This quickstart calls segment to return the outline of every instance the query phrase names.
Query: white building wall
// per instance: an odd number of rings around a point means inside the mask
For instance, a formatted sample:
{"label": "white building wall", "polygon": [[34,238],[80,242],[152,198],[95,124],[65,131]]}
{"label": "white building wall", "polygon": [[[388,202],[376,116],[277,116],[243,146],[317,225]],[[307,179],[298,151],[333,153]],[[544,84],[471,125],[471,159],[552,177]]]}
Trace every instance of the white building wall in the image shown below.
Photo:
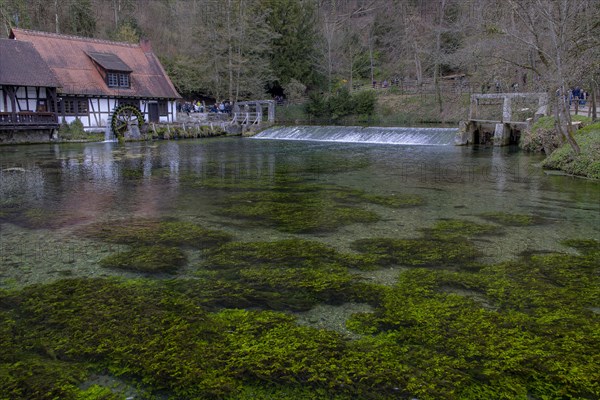
{"label": "white building wall", "polygon": [[176,106],[177,102],[175,101],[169,101],[169,106],[171,117],[171,121],[169,122],[175,122],[177,119],[177,108]]}
{"label": "white building wall", "polygon": [[[16,93],[16,112],[25,111],[31,111],[35,112],[37,107],[37,98],[36,87],[18,87]],[[13,112],[11,105],[10,98],[6,94],[6,102],[4,98],[5,96],[4,90],[0,89],[0,112]],[[47,100],[45,88],[39,88],[39,98]]]}
{"label": "white building wall", "polygon": [[[110,118],[113,110],[119,105],[119,99],[111,98],[88,98],[88,114],[85,116],[81,115],[77,117],[76,116],[64,116],[65,123],[71,123],[77,118],[81,120],[85,129],[89,131],[100,130],[104,130],[110,122]],[[168,101],[167,106],[168,112],[168,116],[159,116],[159,121],[165,123],[174,122],[176,119],[176,101]],[[145,120],[149,121],[148,107],[148,103],[154,100],[141,100],[133,104],[138,106],[143,115]],[[59,121],[63,121],[63,117],[59,115]],[[131,100],[126,103],[131,104]]]}

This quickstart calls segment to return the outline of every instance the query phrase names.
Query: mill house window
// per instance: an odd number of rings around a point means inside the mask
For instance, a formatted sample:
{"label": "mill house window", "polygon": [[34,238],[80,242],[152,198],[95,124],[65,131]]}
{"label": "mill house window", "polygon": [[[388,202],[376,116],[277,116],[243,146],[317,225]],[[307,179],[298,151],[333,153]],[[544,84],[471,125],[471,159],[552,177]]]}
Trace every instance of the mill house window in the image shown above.
{"label": "mill house window", "polygon": [[128,88],[130,87],[130,83],[129,74],[127,73],[108,72],[107,75],[107,85],[110,87],[115,87]]}

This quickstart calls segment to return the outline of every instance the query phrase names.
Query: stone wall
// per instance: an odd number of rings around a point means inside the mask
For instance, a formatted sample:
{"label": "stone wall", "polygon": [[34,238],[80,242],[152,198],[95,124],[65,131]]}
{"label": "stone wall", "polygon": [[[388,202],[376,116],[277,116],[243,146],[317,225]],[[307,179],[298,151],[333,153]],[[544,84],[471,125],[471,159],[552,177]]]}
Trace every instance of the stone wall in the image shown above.
{"label": "stone wall", "polygon": [[0,144],[14,144],[37,143],[46,143],[54,141],[58,139],[58,129],[43,129],[21,130],[10,130],[0,129]]}

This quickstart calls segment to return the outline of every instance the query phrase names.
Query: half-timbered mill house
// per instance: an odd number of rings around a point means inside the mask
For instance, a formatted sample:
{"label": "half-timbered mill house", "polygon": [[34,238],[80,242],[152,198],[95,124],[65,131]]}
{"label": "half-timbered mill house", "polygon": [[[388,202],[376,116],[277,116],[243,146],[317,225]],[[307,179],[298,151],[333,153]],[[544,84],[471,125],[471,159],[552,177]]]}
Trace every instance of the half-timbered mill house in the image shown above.
{"label": "half-timbered mill house", "polygon": [[0,142],[27,142],[48,141],[58,127],[58,115],[48,110],[56,108],[58,80],[32,45],[27,42],[19,42],[7,39],[0,39]]}
{"label": "half-timbered mill house", "polygon": [[[30,45],[36,51],[46,67],[56,78],[56,101],[46,101],[47,111],[56,113],[59,121],[69,123],[78,118],[83,123],[85,130],[103,130],[110,125],[119,135],[132,119],[143,120],[147,122],[174,122],[176,118],[176,101],[180,97],[155,54],[152,51],[148,41],[143,40],[138,44],[134,44],[13,28],[9,36],[13,41]],[[22,72],[31,67],[31,63],[21,65]],[[2,59],[13,54],[2,52]]]}

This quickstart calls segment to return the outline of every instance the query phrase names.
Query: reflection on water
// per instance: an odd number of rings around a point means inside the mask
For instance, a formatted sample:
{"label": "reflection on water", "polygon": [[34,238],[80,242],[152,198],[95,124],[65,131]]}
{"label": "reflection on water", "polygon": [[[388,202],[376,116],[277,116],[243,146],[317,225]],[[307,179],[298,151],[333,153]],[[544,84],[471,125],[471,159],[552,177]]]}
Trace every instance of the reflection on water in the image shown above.
{"label": "reflection on water", "polygon": [[[558,176],[546,176],[536,165],[541,159],[504,148],[473,148],[446,146],[411,146],[259,140],[225,138],[216,140],[118,144],[112,143],[0,147],[0,253],[2,282],[19,285],[60,278],[65,274],[94,276],[122,273],[99,268],[98,260],[118,249],[118,244],[111,245],[78,236],[78,229],[92,222],[105,221],[108,225],[127,217],[156,218],[174,218],[225,231],[242,241],[273,240],[297,236],[320,241],[345,251],[353,240],[375,237],[411,238],[440,219],[466,219],[482,223],[481,214],[495,212],[534,215],[545,218],[546,224],[508,227],[502,236],[479,240],[479,244],[490,261],[511,258],[523,251],[565,249],[557,243],[566,237],[598,238],[600,234],[600,185],[596,182]],[[239,209],[254,201],[258,213],[264,193],[275,193],[267,211],[281,212],[279,193],[300,193],[321,202],[306,202],[311,209],[328,201],[346,207],[347,190],[358,190],[358,196],[416,196],[423,199],[423,204],[415,207],[391,207],[371,202],[355,209],[378,216],[372,222],[342,223],[332,231],[320,232],[314,229],[299,233],[222,212],[223,205],[240,200]],[[333,188],[345,190],[330,197]],[[201,259],[201,254],[191,253],[191,259]]]}

